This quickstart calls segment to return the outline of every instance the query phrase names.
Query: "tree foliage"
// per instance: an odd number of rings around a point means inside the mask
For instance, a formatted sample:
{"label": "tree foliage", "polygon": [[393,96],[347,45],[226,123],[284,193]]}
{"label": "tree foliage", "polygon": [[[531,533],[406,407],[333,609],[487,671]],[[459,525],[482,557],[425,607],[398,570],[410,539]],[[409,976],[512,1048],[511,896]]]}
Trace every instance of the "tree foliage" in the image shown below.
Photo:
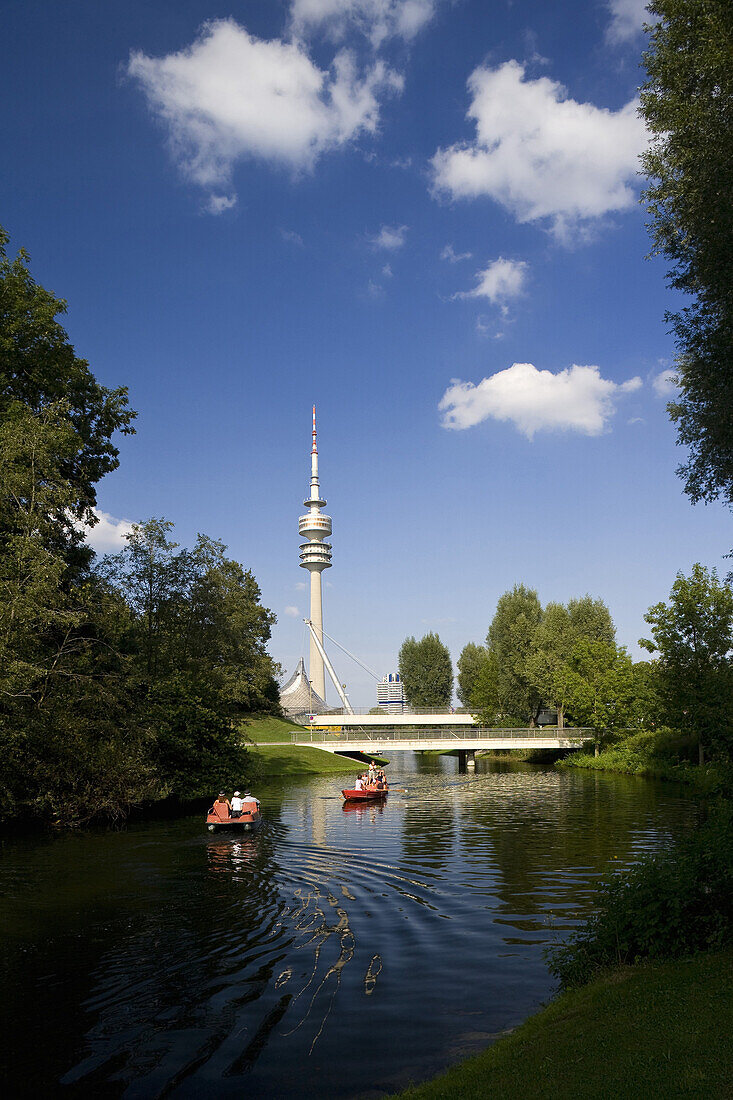
{"label": "tree foliage", "polygon": [[668,407],[678,432],[678,442],[688,447],[688,460],[677,469],[693,502],[721,497],[733,505],[733,389],[733,200],[733,24],[729,0],[653,0],[648,9],[657,19],[652,28],[649,48],[644,56],[648,78],[641,91],[641,109],[653,139],[641,162],[650,181],[644,195],[651,218],[653,251],[669,260],[668,278],[671,285],[694,299],[681,311],[667,315],[676,336],[678,355],[676,366],[681,393]]}
{"label": "tree foliage", "polygon": [[112,439],[116,432],[131,433],[135,412],[128,407],[127,388],[107,389],[98,383],[85,360],[78,358],[57,318],[66,312],[66,303],[36,283],[28,268],[28,256],[22,249],[13,261],[7,255],[8,234],[0,226],[0,421],[4,421],[19,404],[38,417],[62,402],[77,445],[62,450],[58,456],[60,472],[70,490],[69,511],[77,520],[96,521],[92,511],[96,501],[96,485],[103,476],[118,467],[118,450]]}
{"label": "tree foliage", "polygon": [[488,659],[488,653],[484,646],[469,642],[464,647],[458,659],[457,696],[463,707],[470,708],[473,704],[473,698],[478,678]]}
{"label": "tree foliage", "polygon": [[729,760],[733,749],[733,714],[730,707],[733,694],[733,673],[731,662],[733,647],[733,592],[728,585],[719,581],[716,572],[696,563],[688,578],[679,572],[671,590],[669,603],[661,602],[651,607],[644,618],[651,627],[652,639],[641,639],[639,643],[651,653],[658,653],[657,680],[664,720],[673,727],[693,734],[716,756]]}
{"label": "tree foliage", "polygon": [[500,597],[486,640],[488,660],[477,680],[474,701],[482,721],[492,725],[509,721],[534,724],[542,705],[541,692],[532,674],[531,661],[536,649],[536,633],[542,618],[542,609],[536,591],[518,585]]}
{"label": "tree foliage", "polygon": [[428,633],[419,642],[412,636],[405,639],[400,650],[398,665],[406,699],[410,706],[419,708],[446,709],[450,706],[453,684],[453,672],[449,650],[440,640],[438,634]]}
{"label": "tree foliage", "polygon": [[208,793],[227,778],[241,785],[251,766],[236,727],[237,716],[253,709],[277,710],[276,668],[265,650],[274,616],[260,604],[260,592],[252,574],[224,556],[225,546],[201,535],[192,551],[179,551],[168,539],[171,525],[157,519],[135,528],[126,551],[95,569],[83,526],[93,522],[97,481],[118,464],[114,433],[132,431],[125,389],[108,390],[98,384],[85,361],[78,358],[56,318],[65,304],[33,282],[24,252],[11,262],[6,255],[7,236],[0,229],[0,821],[24,813],[73,825],[100,816],[116,818],[144,799]]}

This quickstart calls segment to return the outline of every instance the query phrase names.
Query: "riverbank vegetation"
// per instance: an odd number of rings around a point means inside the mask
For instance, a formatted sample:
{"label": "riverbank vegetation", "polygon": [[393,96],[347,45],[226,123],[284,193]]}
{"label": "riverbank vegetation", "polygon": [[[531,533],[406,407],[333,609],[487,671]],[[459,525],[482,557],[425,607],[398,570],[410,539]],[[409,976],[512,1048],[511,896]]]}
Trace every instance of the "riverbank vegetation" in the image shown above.
{"label": "riverbank vegetation", "polygon": [[618,969],[591,984],[568,991],[489,1048],[429,1082],[400,1093],[400,1100],[483,1100],[490,1096],[506,1100],[576,1100],[605,1100],[612,1095],[633,1098],[672,1096],[702,1100],[729,1095],[733,1058],[733,1040],[722,1022],[733,1015],[733,950],[680,960]]}
{"label": "riverbank vegetation", "polygon": [[133,805],[166,798],[190,799],[246,779],[252,762],[237,729],[238,720],[249,711],[278,710],[276,667],[265,650],[274,616],[262,605],[254,575],[226,556],[223,544],[201,535],[192,549],[181,549],[171,539],[173,524],[158,518],[134,526],[121,552],[98,561],[85,535],[98,522],[96,488],[101,478],[119,466],[116,433],[133,433],[134,414],[124,388],[105,389],[75,352],[58,320],[66,304],[34,282],[23,251],[12,261],[7,254],[7,235],[0,231],[0,745],[0,822],[27,818],[68,825],[99,818],[118,819]]}

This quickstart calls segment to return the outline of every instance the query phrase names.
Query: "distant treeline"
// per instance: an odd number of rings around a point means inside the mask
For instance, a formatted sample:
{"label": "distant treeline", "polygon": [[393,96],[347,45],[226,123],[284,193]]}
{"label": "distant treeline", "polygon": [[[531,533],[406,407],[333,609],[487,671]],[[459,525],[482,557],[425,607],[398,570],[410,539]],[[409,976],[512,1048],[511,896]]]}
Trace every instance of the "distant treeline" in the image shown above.
{"label": "distant treeline", "polygon": [[[617,745],[640,732],[654,735],[644,743],[653,757],[656,751],[665,761],[712,758],[728,763],[733,755],[733,593],[728,582],[697,563],[688,577],[678,574],[667,603],[656,604],[644,615],[652,637],[639,641],[656,659],[634,663],[623,646],[618,646],[611,614],[602,600],[587,596],[542,607],[536,591],[520,584],[500,597],[484,644],[467,643],[458,660],[457,696],[462,705],[488,726],[535,726],[544,710],[556,713],[559,726],[568,723],[594,729],[603,747]],[[413,706],[446,708],[450,705],[453,682],[449,651],[434,633],[419,640],[407,637],[400,652],[399,668],[408,702]]]}
{"label": "distant treeline", "polygon": [[275,616],[260,604],[260,592],[253,574],[225,556],[225,545],[201,535],[190,551],[171,542],[172,523],[155,518],[134,527],[121,553],[98,560],[86,541],[85,526],[95,524],[96,483],[119,465],[114,433],[132,433],[134,417],[125,388],[109,390],[99,384],[84,360],[78,358],[57,318],[66,305],[33,281],[24,251],[11,261],[7,254],[8,236],[0,229],[0,757],[0,821],[31,817],[68,824],[123,816],[132,805],[169,796],[185,799],[209,794],[220,785],[245,784],[252,764],[236,730],[239,717],[255,711],[279,712],[276,667],[265,649]]}

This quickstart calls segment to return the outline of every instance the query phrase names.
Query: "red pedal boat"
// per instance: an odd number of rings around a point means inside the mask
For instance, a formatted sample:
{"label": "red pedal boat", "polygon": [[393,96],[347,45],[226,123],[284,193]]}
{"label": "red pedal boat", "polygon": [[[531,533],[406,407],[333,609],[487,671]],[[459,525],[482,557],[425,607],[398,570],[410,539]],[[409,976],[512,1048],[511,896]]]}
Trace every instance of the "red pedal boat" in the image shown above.
{"label": "red pedal boat", "polygon": [[229,811],[229,806],[225,803],[215,802],[208,811],[206,821],[208,831],[217,832],[223,829],[230,829],[241,832],[250,832],[258,830],[262,822],[262,818],[257,800],[253,798],[244,799],[241,813],[237,816],[232,816]]}
{"label": "red pedal boat", "polygon": [[341,792],[345,801],[352,802],[357,802],[377,800],[386,798],[388,794],[388,787],[378,788],[374,784],[360,790],[356,789],[345,789]]}

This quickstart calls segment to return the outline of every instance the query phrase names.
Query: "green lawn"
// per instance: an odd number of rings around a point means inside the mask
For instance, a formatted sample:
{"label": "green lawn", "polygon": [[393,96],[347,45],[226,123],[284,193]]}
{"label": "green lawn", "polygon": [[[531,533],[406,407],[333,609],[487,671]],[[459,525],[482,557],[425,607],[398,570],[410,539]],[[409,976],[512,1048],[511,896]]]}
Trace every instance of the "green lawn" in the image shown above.
{"label": "green lawn", "polygon": [[564,994],[486,1051],[470,1059],[432,1081],[398,1094],[406,1100],[587,1100],[679,1098],[720,1099],[733,1097],[733,951],[661,964],[647,964],[618,971],[586,987]]}
{"label": "green lawn", "polygon": [[269,716],[263,716],[244,720],[241,725],[241,729],[249,739],[258,743],[291,743],[291,732],[303,728],[291,721],[281,718]]}
{"label": "green lawn", "polygon": [[281,776],[311,774],[318,775],[329,774],[356,775],[360,765],[354,761],[342,759],[322,750],[291,743],[291,732],[301,728],[296,723],[279,718],[266,716],[247,720],[242,725],[242,730],[255,745],[253,752],[261,766],[263,778]]}
{"label": "green lawn", "polygon": [[339,773],[346,776],[350,774],[355,777],[360,767],[355,761],[341,758],[325,751],[304,746],[259,743],[253,752],[261,764],[263,778],[302,774],[324,774]]}

